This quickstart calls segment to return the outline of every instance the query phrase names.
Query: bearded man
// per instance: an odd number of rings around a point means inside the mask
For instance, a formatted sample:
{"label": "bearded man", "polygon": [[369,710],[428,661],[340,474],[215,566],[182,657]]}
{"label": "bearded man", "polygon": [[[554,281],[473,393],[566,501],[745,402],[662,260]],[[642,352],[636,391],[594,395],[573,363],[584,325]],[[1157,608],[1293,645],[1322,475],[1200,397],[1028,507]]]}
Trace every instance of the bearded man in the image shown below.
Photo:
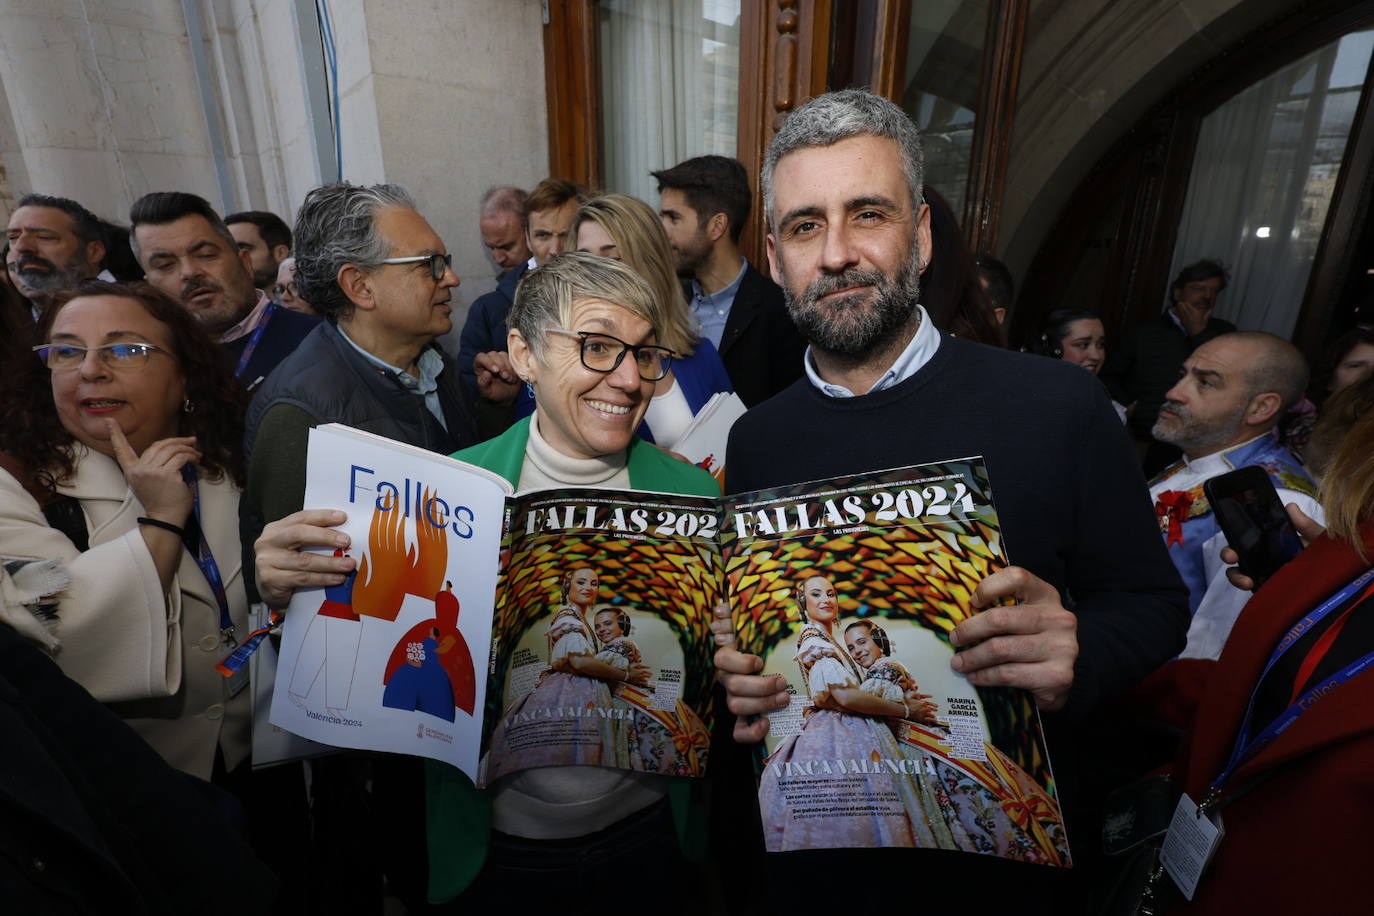
{"label": "bearded man", "polygon": [[19,200],[7,226],[8,253],[6,265],[17,289],[31,304],[35,318],[45,309],[55,294],[100,274],[106,255],[106,246],[100,220],[78,202],[69,199],[29,193]]}
{"label": "bearded man", "polygon": [[[922,166],[918,131],[898,106],[863,90],[844,90],[812,99],[789,116],[772,141],[762,172],[769,264],[797,326],[808,339],[804,378],[736,421],[727,450],[727,491],[734,493],[980,455],[985,462],[1010,566],[984,579],[970,599],[977,612],[951,632],[952,669],[978,688],[1009,686],[1029,690],[1043,712],[1070,839],[1092,842],[1092,830],[1078,818],[1085,802],[1074,774],[1093,733],[1077,734],[1077,723],[1180,651],[1187,622],[1186,593],[1164,550],[1134,452],[1104,389],[1091,375],[1065,363],[988,347],[941,334],[918,302],[919,279],[933,252],[929,212],[921,197]],[[1071,912],[1076,870],[1027,868],[1004,860],[931,849],[812,850],[766,855],[763,867],[780,911],[852,905],[845,886],[795,880],[806,872],[903,874],[921,881],[924,907],[934,912],[976,911]],[[783,677],[757,675],[761,661],[726,644],[715,656],[719,677],[737,716],[736,741],[760,742],[769,728],[765,714],[790,704]]]}
{"label": "bearded man", "polygon": [[1178,447],[1184,456],[1153,479],[1149,489],[1171,557],[1188,587],[1192,619],[1183,658],[1218,658],[1234,622],[1251,594],[1230,584],[1220,552],[1228,544],[1202,489],[1205,480],[1251,464],[1265,469],[1283,501],[1318,522],[1325,521],[1315,485],[1296,458],[1279,443],[1274,431],[1279,420],[1306,391],[1309,376],[1305,359],[1291,343],[1269,333],[1233,331],[1200,345],[1183,364],[1182,376],[1167,393],[1151,432],[1157,440]]}

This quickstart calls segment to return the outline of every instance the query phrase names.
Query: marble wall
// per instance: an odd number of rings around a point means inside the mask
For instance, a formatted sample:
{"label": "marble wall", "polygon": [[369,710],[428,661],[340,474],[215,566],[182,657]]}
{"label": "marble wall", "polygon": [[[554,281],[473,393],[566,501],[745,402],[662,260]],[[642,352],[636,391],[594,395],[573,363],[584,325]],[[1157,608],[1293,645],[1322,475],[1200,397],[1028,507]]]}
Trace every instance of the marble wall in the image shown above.
{"label": "marble wall", "polygon": [[[31,190],[75,198],[106,218],[125,222],[131,201],[150,190],[179,189],[201,194],[221,209],[270,209],[290,221],[304,193],[334,171],[333,149],[319,150],[313,117],[329,116],[311,107],[304,64],[320,54],[296,23],[297,0],[196,0],[190,26],[182,0],[0,0],[0,196],[0,218],[6,218],[16,199]],[[548,160],[540,1],[529,0],[330,0],[338,56],[343,178],[357,183],[394,182],[407,186],[450,248],[463,283],[455,297],[461,304],[494,287],[496,269],[485,256],[477,226],[478,201],[487,186],[509,183],[530,187],[546,174]],[[189,36],[198,18],[206,66],[203,88]]]}

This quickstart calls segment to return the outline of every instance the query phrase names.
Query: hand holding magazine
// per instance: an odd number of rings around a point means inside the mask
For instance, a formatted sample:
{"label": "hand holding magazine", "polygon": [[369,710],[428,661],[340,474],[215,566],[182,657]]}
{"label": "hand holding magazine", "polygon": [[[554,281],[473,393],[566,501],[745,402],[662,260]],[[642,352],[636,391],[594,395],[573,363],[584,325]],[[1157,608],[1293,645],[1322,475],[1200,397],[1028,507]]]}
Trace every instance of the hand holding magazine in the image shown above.
{"label": "hand holding magazine", "polygon": [[331,745],[415,754],[449,762],[483,784],[526,768],[578,764],[684,776],[703,775],[708,751],[712,668],[711,610],[725,593],[742,648],[764,658],[764,672],[784,675],[794,701],[773,717],[758,792],[769,850],[892,845],[957,850],[1054,865],[1070,863],[1039,717],[1026,691],[976,687],[951,669],[950,631],[975,612],[969,598],[979,582],[1006,564],[984,463],[973,458],[717,499],[613,490],[557,489],[512,495],[504,479],[460,462],[343,427],[321,427],[311,432],[306,507],[343,509],[358,571],[337,587],[297,591],[287,614],[270,720],[283,729]]}

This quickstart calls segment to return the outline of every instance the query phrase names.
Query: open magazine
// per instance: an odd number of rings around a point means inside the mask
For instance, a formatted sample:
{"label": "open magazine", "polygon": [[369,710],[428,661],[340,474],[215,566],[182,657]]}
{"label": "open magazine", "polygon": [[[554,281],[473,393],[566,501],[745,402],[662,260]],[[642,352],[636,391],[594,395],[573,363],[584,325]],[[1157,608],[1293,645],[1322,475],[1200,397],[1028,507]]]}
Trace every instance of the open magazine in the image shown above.
{"label": "open magazine", "polygon": [[720,598],[715,500],[626,491],[550,490],[513,496],[508,482],[483,469],[367,433],[331,424],[310,431],[305,507],[343,509],[358,570],[339,586],[298,591],[289,607],[279,650],[270,723],[302,737],[330,745],[419,755],[451,763],[481,784],[527,767],[567,764],[601,765],[669,775],[702,775],[706,765],[711,668],[710,610]]}
{"label": "open magazine", "polygon": [[785,674],[795,702],[772,718],[759,792],[768,849],[891,846],[953,849],[1054,865],[1070,863],[1039,716],[1025,691],[976,688],[950,669],[949,631],[972,612],[968,598],[980,580],[1005,563],[984,463],[974,458],[719,499],[615,490],[559,489],[512,494],[505,480],[467,464],[344,427],[326,426],[311,431],[305,506],[344,509],[358,571],[339,587],[298,591],[286,616],[271,707],[272,724],[322,744],[420,755],[449,762],[483,785],[525,768],[571,764],[606,766],[665,775],[701,776],[708,760],[712,668],[711,610],[725,593],[743,649],[763,656],[765,673]]}
{"label": "open magazine", "polygon": [[727,508],[722,540],[730,599],[741,648],[764,657],[763,673],[785,675],[793,701],[771,717],[759,795],[767,850],[890,846],[960,850],[1050,865],[1069,865],[1069,854],[1038,714],[1028,693],[1021,690],[976,688],[951,669],[950,630],[973,613],[969,598],[979,582],[1006,563],[985,467],[979,457],[754,493],[735,498]]}

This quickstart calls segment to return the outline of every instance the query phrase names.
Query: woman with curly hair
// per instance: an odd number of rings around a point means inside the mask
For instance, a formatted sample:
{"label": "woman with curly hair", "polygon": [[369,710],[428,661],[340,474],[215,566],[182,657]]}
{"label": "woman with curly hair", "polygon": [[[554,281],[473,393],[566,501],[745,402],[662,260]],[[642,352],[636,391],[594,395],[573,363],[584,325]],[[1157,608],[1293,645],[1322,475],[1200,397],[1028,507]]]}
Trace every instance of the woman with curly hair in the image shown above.
{"label": "woman with curly hair", "polygon": [[243,397],[215,345],[179,303],[144,283],[122,285],[89,280],[57,297],[36,328],[35,354],[15,361],[0,391],[0,556],[52,562],[58,599],[54,617],[26,630],[53,653],[63,671],[116,711],[174,767],[209,780],[219,758],[227,771],[248,759],[250,709],[245,677],[225,678],[214,668],[248,626],[237,522],[243,471],[241,454]]}

